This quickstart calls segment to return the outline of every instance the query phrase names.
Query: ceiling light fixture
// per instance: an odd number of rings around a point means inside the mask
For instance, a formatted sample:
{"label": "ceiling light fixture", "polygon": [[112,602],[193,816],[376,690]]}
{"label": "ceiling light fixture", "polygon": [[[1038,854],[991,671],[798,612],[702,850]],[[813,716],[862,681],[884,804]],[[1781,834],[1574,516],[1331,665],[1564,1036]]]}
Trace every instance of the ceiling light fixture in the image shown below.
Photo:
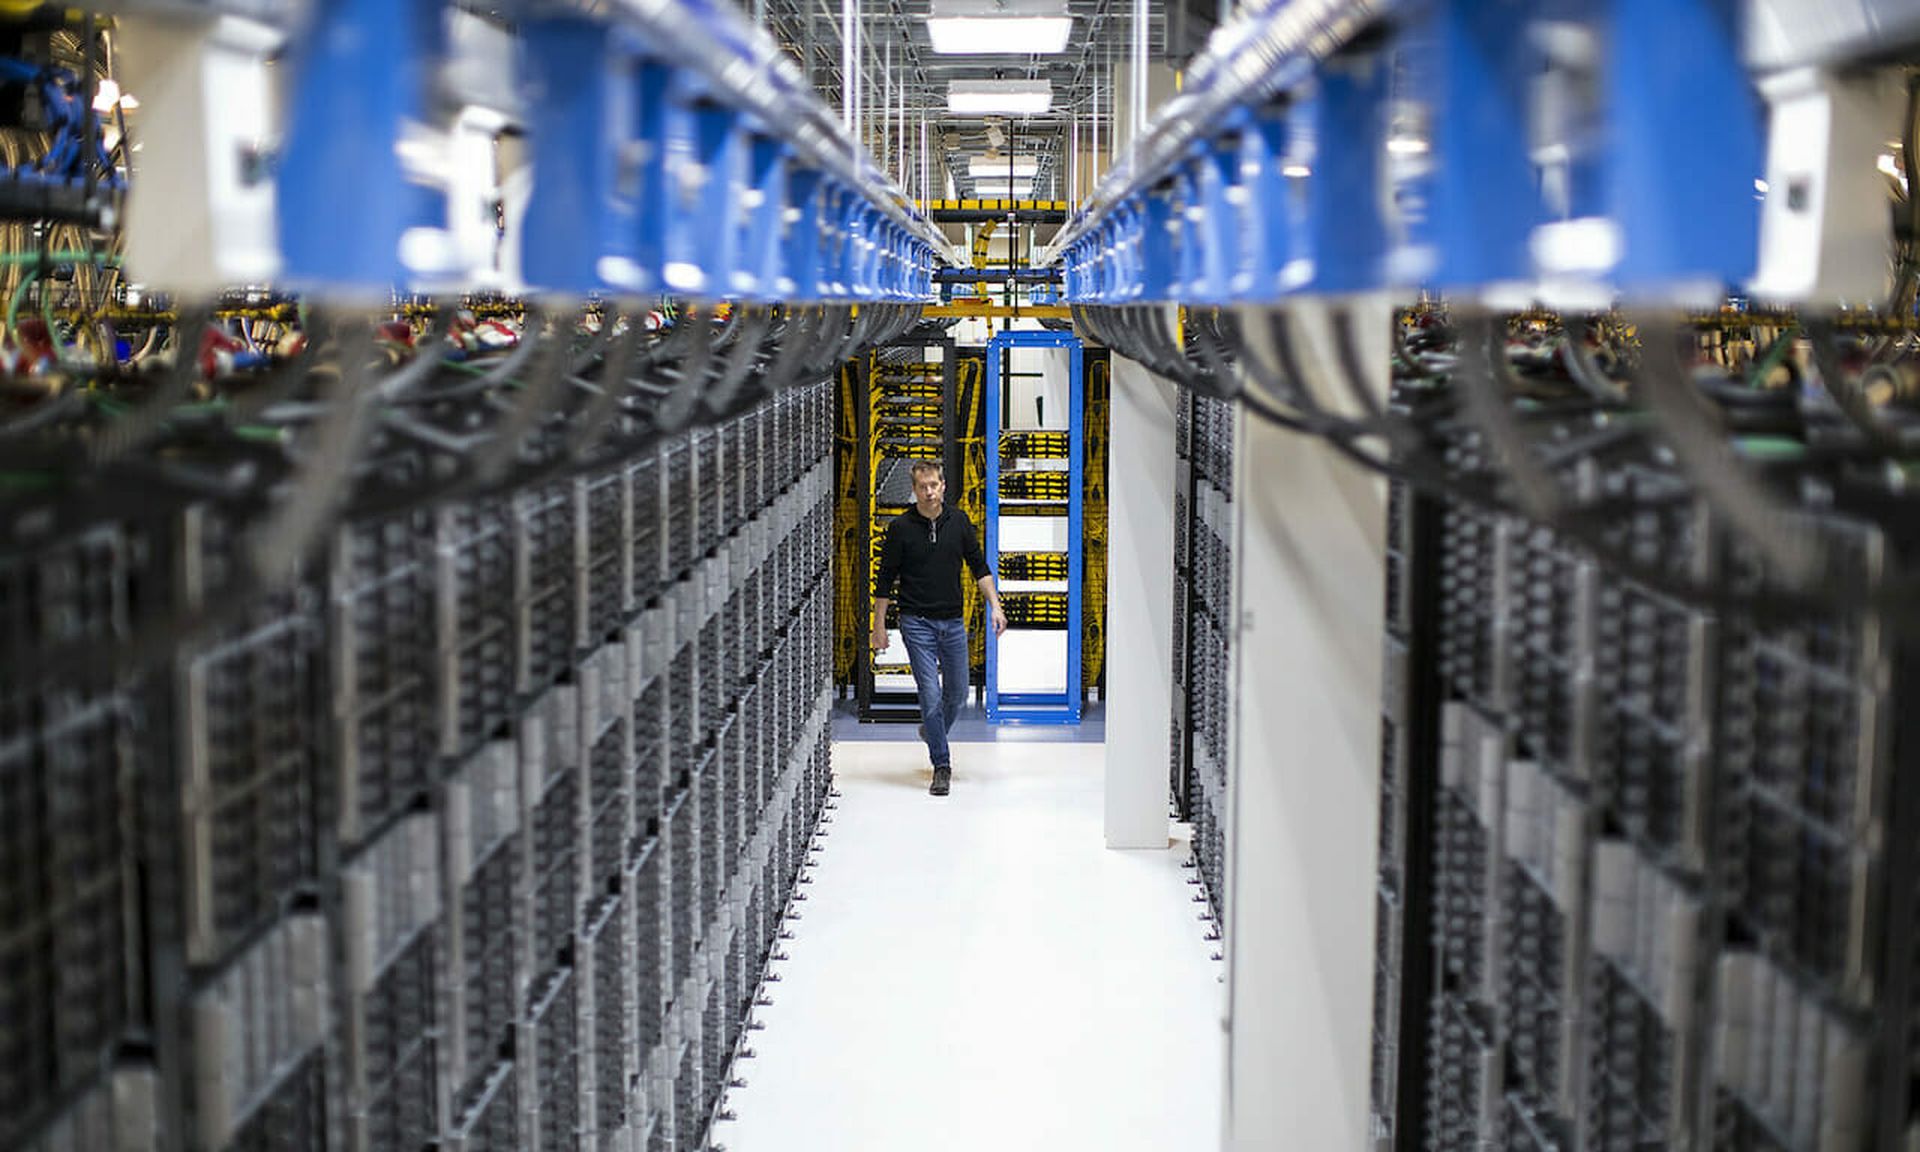
{"label": "ceiling light fixture", "polygon": [[949,83],[948,106],[950,112],[961,115],[1037,115],[1045,112],[1051,107],[1052,93],[1050,82],[1043,80],[956,80]]}
{"label": "ceiling light fixture", "polygon": [[1026,199],[1031,197],[1035,186],[1032,180],[1018,180],[1010,181],[1002,179],[999,180],[976,180],[974,186],[975,197],[993,199]]}
{"label": "ceiling light fixture", "polygon": [[1032,178],[1038,174],[1038,158],[1030,156],[1007,157],[1003,156],[978,156],[970,159],[968,167],[969,175],[975,179],[988,178]]}
{"label": "ceiling light fixture", "polygon": [[957,18],[929,18],[927,25],[934,53],[945,55],[1047,55],[1064,53],[1071,35],[1072,21],[1070,17],[961,17]]}
{"label": "ceiling light fixture", "polygon": [[1059,0],[933,0],[926,24],[935,54],[975,54],[1026,55],[1057,54],[1066,51],[1073,23],[1065,4]]}

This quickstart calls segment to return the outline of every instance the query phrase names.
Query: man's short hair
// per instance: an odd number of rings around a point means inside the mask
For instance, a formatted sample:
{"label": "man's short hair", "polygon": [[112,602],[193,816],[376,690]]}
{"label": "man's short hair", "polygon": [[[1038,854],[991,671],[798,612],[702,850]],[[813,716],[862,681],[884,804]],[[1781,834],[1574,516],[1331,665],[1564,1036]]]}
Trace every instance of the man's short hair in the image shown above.
{"label": "man's short hair", "polygon": [[942,463],[935,461],[927,461],[923,460],[914,462],[911,466],[910,470],[913,477],[916,481],[926,473],[939,473],[944,479],[944,468]]}

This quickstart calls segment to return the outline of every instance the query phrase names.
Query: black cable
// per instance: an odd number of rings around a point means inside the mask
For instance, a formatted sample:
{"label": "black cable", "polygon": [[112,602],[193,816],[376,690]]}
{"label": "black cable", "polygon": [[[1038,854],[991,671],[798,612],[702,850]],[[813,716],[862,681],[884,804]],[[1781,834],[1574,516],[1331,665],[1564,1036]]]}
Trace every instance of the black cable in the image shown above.
{"label": "black cable", "polygon": [[1806,532],[1804,519],[1793,509],[1773,497],[1744,467],[1732,450],[1716,413],[1707,406],[1685,375],[1678,351],[1678,332],[1672,321],[1663,317],[1645,317],[1639,323],[1645,345],[1640,372],[1635,376],[1634,398],[1655,416],[1659,433],[1672,452],[1678,467],[1743,536],[1751,542],[1787,587],[1797,590],[1813,587],[1826,571],[1825,544],[1816,531]]}
{"label": "black cable", "polygon": [[[655,427],[629,436],[600,436],[581,454],[555,453],[543,460],[522,460],[511,451],[494,477],[462,475],[402,490],[357,482],[365,470],[355,467],[369,436],[378,385],[371,380],[372,336],[370,329],[356,332],[337,355],[342,367],[337,400],[313,408],[321,423],[314,450],[304,469],[310,480],[300,484],[279,517],[251,533],[253,564],[242,565],[238,579],[208,602],[144,617],[122,644],[101,645],[92,640],[60,644],[36,654],[35,676],[53,681],[96,674],[130,676],[172,658],[183,645],[196,645],[243,622],[259,600],[301,569],[313,541],[321,537],[334,512],[343,510],[356,522],[408,514],[453,499],[484,500],[533,485],[589,473],[642,451],[662,437]],[[434,448],[458,450],[471,445],[497,450],[500,435],[453,439],[400,413],[388,411],[385,428],[396,434],[419,438]],[[257,482],[265,473],[256,468],[233,496],[252,497],[272,486]],[[886,322],[880,330],[895,334],[912,320],[903,308],[897,315],[876,311]],[[124,523],[136,514],[126,498],[115,495],[110,514]],[[97,487],[61,494],[65,501],[98,502],[101,493]],[[408,366],[407,375],[438,369],[438,355],[426,355]],[[221,492],[217,482],[202,483],[186,477],[199,497]],[[120,470],[145,468],[149,461],[128,458]],[[90,520],[109,513],[87,502]],[[268,452],[262,444],[242,444],[243,451]],[[154,514],[170,520],[174,504]],[[285,552],[273,551],[275,541],[285,541]],[[385,381],[396,392],[411,390]]]}
{"label": "black cable", "polygon": [[487,443],[478,451],[473,474],[483,483],[492,481],[505,474],[526,446],[526,440],[537,424],[555,408],[568,375],[569,359],[562,332],[570,329],[575,320],[569,317],[549,335],[536,336],[536,327],[543,327],[550,318],[529,306],[528,322],[522,339],[538,338],[540,346],[526,380]]}
{"label": "black cable", "polygon": [[[264,589],[277,589],[291,579],[305,561],[311,545],[322,536],[352,480],[352,474],[373,426],[373,400],[381,388],[371,378],[375,347],[370,326],[345,320],[352,334],[340,343],[337,392],[316,430],[313,453],[296,471],[293,489],[279,509],[255,529],[248,552],[249,565]],[[406,386],[404,379],[393,383],[396,391]]]}
{"label": "black cable", "polygon": [[54,425],[67,418],[85,413],[87,406],[84,392],[73,388],[67,388],[43,398],[23,413],[0,425],[0,442],[24,438]]}
{"label": "black cable", "polygon": [[1823,389],[1833,400],[1846,419],[1876,448],[1884,452],[1897,453],[1904,450],[1898,439],[1885,428],[1871,401],[1855,379],[1846,372],[1841,362],[1834,331],[1830,321],[1809,319],[1804,325]]}
{"label": "black cable", "polygon": [[[1769,591],[1739,591],[1725,584],[1706,584],[1682,578],[1659,566],[1646,564],[1620,552],[1596,526],[1599,510],[1644,507],[1644,501],[1626,505],[1610,501],[1571,509],[1555,523],[1542,525],[1586,552],[1615,575],[1638,584],[1652,592],[1693,608],[1744,615],[1762,623],[1803,624],[1809,612],[1868,608],[1882,613],[1888,622],[1909,632],[1920,631],[1920,606],[1903,584],[1886,583],[1872,590],[1844,589]],[[1499,485],[1457,473],[1420,456],[1382,458],[1355,445],[1344,436],[1329,436],[1297,417],[1274,408],[1249,391],[1240,400],[1256,416],[1285,429],[1324,441],[1346,460],[1384,479],[1404,482],[1431,495],[1465,504],[1480,512],[1537,522],[1499,495]]]}
{"label": "black cable", "polygon": [[1207,331],[1197,325],[1192,343],[1204,364],[1205,371],[1194,374],[1193,379],[1179,381],[1193,389],[1229,402],[1238,398],[1240,391],[1229,342],[1216,325],[1206,325]]}
{"label": "black cable", "polygon": [[815,317],[823,315],[823,310],[814,308],[789,309],[777,340],[778,350],[764,375],[767,394],[773,394],[792,386],[797,380],[797,373],[803,366],[808,343],[813,337]]}
{"label": "black cable", "polygon": [[1565,338],[1562,347],[1562,359],[1569,376],[1581,389],[1598,402],[1617,405],[1624,399],[1622,388],[1609,378],[1592,359],[1586,347],[1590,324],[1585,316],[1577,314],[1567,319]]}
{"label": "black cable", "polygon": [[1496,461],[1506,470],[1518,501],[1534,519],[1551,524],[1564,501],[1557,480],[1534,457],[1530,439],[1512,415],[1512,398],[1503,387],[1494,362],[1505,358],[1503,328],[1490,313],[1461,318],[1461,371],[1456,374],[1465,411],[1485,435]]}
{"label": "black cable", "polygon": [[448,386],[430,390],[409,389],[405,392],[396,391],[385,401],[390,404],[437,403],[486,395],[515,381],[519,373],[541,350],[543,344],[530,313],[528,322],[523,329],[520,342],[496,363],[479,376],[462,379]]}
{"label": "black cable", "polygon": [[[1276,361],[1276,371],[1271,374],[1271,383],[1310,423],[1324,429],[1323,435],[1344,440],[1359,438],[1379,431],[1324,408],[1314,396],[1295,349],[1295,340],[1290,317],[1285,311],[1277,310],[1268,315],[1268,334]],[[1250,356],[1249,360],[1258,361],[1258,356]]]}
{"label": "black cable", "polygon": [[455,316],[453,309],[443,308],[437,311],[426,338],[420,344],[414,359],[401,369],[372,384],[372,394],[385,403],[391,403],[413,394],[420,385],[431,376],[441,361],[440,349],[450,335]]}
{"label": "black cable", "polygon": [[[1499,496],[1499,484],[1456,474],[1417,447],[1419,431],[1399,417],[1393,457],[1383,457],[1358,446],[1355,440],[1382,429],[1333,417],[1306,398],[1303,412],[1283,412],[1251,389],[1239,389],[1234,395],[1259,417],[1291,431],[1325,440],[1344,457],[1367,470],[1500,515],[1517,516],[1545,526],[1580,546],[1613,570],[1675,600],[1714,609],[1736,610],[1788,621],[1829,602],[1804,587],[1781,592],[1732,594],[1723,586],[1701,584],[1620,553],[1604,533],[1607,526],[1628,511],[1648,508],[1646,499],[1603,498],[1572,506],[1558,503],[1556,517],[1550,522]],[[1218,342],[1221,333],[1202,322],[1195,344],[1208,370],[1164,373],[1197,390],[1219,395],[1215,378],[1232,371]],[[1561,464],[1640,441],[1640,429],[1624,424],[1599,429],[1588,441],[1549,448]],[[1263,382],[1269,392],[1298,396],[1301,378],[1283,322],[1276,330],[1275,353],[1281,364]],[[1509,407],[1497,423],[1509,431],[1538,471],[1552,479],[1535,457],[1527,436]],[[1150,368],[1164,349],[1148,332],[1140,343],[1128,339],[1115,344],[1124,352],[1138,352]],[[1901,602],[1888,585],[1873,599],[1888,610]],[[1138,316],[1118,316],[1137,338],[1144,323]],[[1089,308],[1081,321],[1103,327],[1106,317]],[[1240,366],[1263,364],[1259,357],[1246,356]],[[1480,334],[1490,351],[1493,329]],[[1490,355],[1482,378],[1493,378]],[[1847,595],[1842,602],[1857,604],[1859,598]]]}
{"label": "black cable", "polygon": [[172,411],[189,397],[199,374],[199,342],[202,332],[211,318],[211,310],[203,305],[196,305],[183,313],[174,331],[175,353],[173,364],[161,377],[153,393],[140,405],[111,419],[90,447],[89,461],[96,468],[110,465],[124,458],[159,434]]}
{"label": "black cable", "polygon": [[[614,355],[604,363],[598,390],[585,406],[569,436],[565,456],[577,460],[588,454],[608,432],[627,390],[629,373],[639,357],[641,344],[645,338],[643,327],[636,318],[628,317],[626,332],[615,347]],[[606,326],[610,334],[619,321],[610,319]]]}
{"label": "black cable", "polygon": [[1351,313],[1348,309],[1333,306],[1330,310],[1330,320],[1340,372],[1346,384],[1348,393],[1370,421],[1379,422],[1384,416],[1383,405],[1367,386],[1365,369],[1356,342]]}
{"label": "black cable", "polygon": [[744,307],[743,327],[734,337],[736,345],[725,359],[716,380],[707,388],[703,402],[708,414],[720,418],[731,412],[739,396],[741,385],[762,355],[764,341],[772,325],[772,313],[762,308]]}
{"label": "black cable", "polygon": [[677,375],[668,394],[658,407],[654,417],[662,431],[670,433],[678,432],[693,425],[698,412],[709,365],[714,354],[714,337],[713,324],[698,304],[688,304],[675,325],[692,325],[690,356],[673,370]]}

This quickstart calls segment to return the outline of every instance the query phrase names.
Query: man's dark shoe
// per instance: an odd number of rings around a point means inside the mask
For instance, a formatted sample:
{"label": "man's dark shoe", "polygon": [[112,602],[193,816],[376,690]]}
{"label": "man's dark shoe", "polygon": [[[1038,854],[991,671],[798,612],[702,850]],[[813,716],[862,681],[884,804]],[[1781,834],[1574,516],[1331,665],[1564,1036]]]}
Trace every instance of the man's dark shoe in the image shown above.
{"label": "man's dark shoe", "polygon": [[936,796],[945,796],[949,794],[951,778],[951,767],[937,766],[933,772],[933,778],[930,789],[930,794]]}

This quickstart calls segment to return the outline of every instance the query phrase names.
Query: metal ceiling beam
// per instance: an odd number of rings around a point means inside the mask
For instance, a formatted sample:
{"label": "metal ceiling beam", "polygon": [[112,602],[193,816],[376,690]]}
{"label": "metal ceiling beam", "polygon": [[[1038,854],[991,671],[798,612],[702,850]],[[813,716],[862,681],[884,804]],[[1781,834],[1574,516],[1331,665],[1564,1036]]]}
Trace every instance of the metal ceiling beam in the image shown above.
{"label": "metal ceiling beam", "polygon": [[[1126,0],[1068,0],[1075,27],[1070,52],[1060,54],[941,55],[934,53],[924,23],[931,10],[930,0],[863,0],[864,15],[857,71],[874,93],[890,82],[898,95],[885,120],[869,100],[868,131],[861,136],[889,171],[898,166],[898,130],[882,131],[879,124],[897,122],[902,101],[910,125],[925,117],[928,123],[929,170],[946,172],[962,195],[975,188],[965,160],[988,150],[987,125],[998,122],[1023,142],[1022,151],[1040,158],[1034,182],[1041,193],[1063,194],[1073,125],[1099,119],[1101,142],[1112,139],[1112,112],[1105,97],[1112,91],[1111,69],[1100,65],[1125,58],[1131,43],[1130,21],[1115,17],[1115,5]],[[848,82],[839,64],[842,47],[837,5],[831,0],[764,0],[767,26],[802,60],[825,101],[838,105]],[[1054,109],[1043,117],[957,117],[946,110],[946,85],[954,79],[989,77],[998,74],[1050,81],[1055,91]],[[1165,50],[1177,22],[1192,29],[1218,0],[1176,0],[1184,9],[1171,20],[1166,5],[1153,4],[1147,23],[1156,58]],[[877,76],[875,70],[890,50],[895,64],[890,77]],[[909,130],[908,152],[918,150],[918,135]],[[944,192],[936,180],[928,195]],[[1088,131],[1081,139],[1090,145],[1094,134]]]}

